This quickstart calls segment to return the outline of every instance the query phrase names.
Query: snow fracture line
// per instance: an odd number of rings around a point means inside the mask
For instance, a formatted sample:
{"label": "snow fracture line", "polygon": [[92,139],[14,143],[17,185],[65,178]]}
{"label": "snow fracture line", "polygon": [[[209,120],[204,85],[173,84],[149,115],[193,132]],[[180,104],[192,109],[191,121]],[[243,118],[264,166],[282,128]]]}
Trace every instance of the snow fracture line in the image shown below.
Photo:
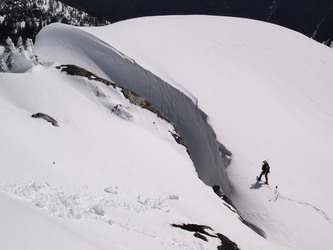
{"label": "snow fracture line", "polygon": [[[269,200],[269,202],[271,201],[275,201],[275,203],[280,196],[280,199],[296,203],[302,205],[304,205],[310,207],[320,214],[321,216],[331,224],[333,221],[332,217],[330,216],[325,212],[321,209],[315,206],[310,203],[303,201],[298,201],[282,195],[277,191],[278,186],[276,186],[275,193],[274,197]],[[269,186],[268,187],[269,189],[273,191]]]}

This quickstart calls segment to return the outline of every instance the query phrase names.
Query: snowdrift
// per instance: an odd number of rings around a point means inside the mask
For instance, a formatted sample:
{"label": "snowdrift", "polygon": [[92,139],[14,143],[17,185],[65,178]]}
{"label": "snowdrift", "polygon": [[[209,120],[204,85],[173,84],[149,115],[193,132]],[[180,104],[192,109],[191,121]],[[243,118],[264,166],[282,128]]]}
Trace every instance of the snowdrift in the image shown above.
{"label": "snowdrift", "polygon": [[[104,42],[89,34],[74,27],[67,27],[63,25],[53,24],[42,30],[42,32],[38,35],[36,43],[42,61],[49,60],[71,63],[82,66],[94,72],[98,72],[116,83],[137,93],[145,98],[155,106],[174,123],[176,124],[182,136],[188,144],[191,156],[195,165],[200,178],[209,186],[219,185],[223,187],[224,192],[230,195],[230,187],[225,172],[230,153],[223,145],[216,141],[215,133],[207,122],[207,117],[197,106],[193,97],[185,94],[143,68],[134,61]],[[70,51],[62,49],[64,46],[68,47]]]}

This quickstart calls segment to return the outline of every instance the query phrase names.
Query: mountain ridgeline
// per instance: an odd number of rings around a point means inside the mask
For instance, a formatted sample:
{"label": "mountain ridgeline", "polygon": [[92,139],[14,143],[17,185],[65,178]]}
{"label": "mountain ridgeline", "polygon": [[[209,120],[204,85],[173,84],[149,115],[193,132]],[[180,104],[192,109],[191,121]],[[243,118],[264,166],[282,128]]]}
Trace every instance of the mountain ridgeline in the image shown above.
{"label": "mountain ridgeline", "polygon": [[196,14],[200,14],[241,17],[265,21],[283,26],[300,32],[320,42],[330,45],[333,39],[333,13],[332,8],[333,4],[333,0],[295,0],[291,1],[287,0],[189,0],[171,0],[167,1],[161,0],[62,0],[70,5],[79,6],[85,10],[93,11],[107,18],[112,22],[138,17],[146,16],[161,15]]}
{"label": "mountain ridgeline", "polygon": [[20,36],[25,40],[28,38],[34,39],[41,28],[51,23],[58,22],[79,26],[95,26],[104,25],[110,23],[106,20],[89,14],[81,10],[69,6],[60,1],[56,0],[2,0],[0,3],[0,44],[5,44],[6,39],[10,36],[13,40],[17,40]]}

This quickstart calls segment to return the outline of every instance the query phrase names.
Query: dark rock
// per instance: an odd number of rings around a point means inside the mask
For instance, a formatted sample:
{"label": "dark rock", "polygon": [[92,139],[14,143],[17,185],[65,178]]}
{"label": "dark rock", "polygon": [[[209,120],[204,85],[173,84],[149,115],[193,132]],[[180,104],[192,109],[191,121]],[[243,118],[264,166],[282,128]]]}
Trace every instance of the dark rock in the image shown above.
{"label": "dark rock", "polygon": [[226,202],[226,204],[225,205],[232,211],[238,214],[240,221],[250,228],[255,232],[264,238],[268,237],[267,236],[265,232],[261,229],[253,224],[243,219],[241,215],[238,213],[237,209],[232,202],[222,191],[220,187],[221,186],[217,186],[217,185],[212,187],[214,191],[222,200]]}
{"label": "dark rock", "polygon": [[160,118],[170,123],[171,123],[169,119],[161,112],[149,102],[144,98],[140,96],[134,92],[127,89],[123,88],[120,87],[122,92],[127,99],[133,104],[149,110],[154,113]]}
{"label": "dark rock", "polygon": [[227,237],[219,233],[217,235],[220,240],[221,240],[222,243],[223,244],[216,249],[220,250],[240,250],[240,248],[238,248],[237,244],[232,241]]}
{"label": "dark rock", "polygon": [[228,208],[229,208],[234,212],[238,211],[237,210],[233,203],[232,202],[230,198],[229,198],[225,195],[220,187],[216,185],[212,187],[215,193],[223,200],[228,204]]}
{"label": "dark rock", "polygon": [[263,237],[263,238],[267,238],[267,236],[265,232],[260,228],[253,224],[245,220],[240,216],[240,220],[247,226],[250,228],[259,235]]}
{"label": "dark rock", "polygon": [[209,233],[205,230],[209,230],[214,231],[211,227],[203,225],[189,224],[181,224],[183,225],[172,224],[171,226],[183,229],[191,232],[195,232],[194,236],[203,240],[208,241],[207,237],[204,236],[204,235],[215,238],[219,238],[221,241],[221,245],[216,248],[219,250],[240,250],[235,242],[231,241],[229,238],[224,235],[220,233]]}
{"label": "dark rock", "polygon": [[79,76],[87,78],[90,80],[93,80],[101,82],[106,85],[116,87],[116,84],[112,82],[105,79],[99,77],[95,74],[83,68],[77,66],[75,65],[70,64],[66,65],[63,65],[55,67],[58,69],[61,69],[61,72],[65,72],[70,75],[75,76]]}
{"label": "dark rock", "polygon": [[194,237],[204,240],[204,241],[208,242],[207,238],[201,234],[197,232],[195,232],[194,235]]}
{"label": "dark rock", "polygon": [[210,229],[208,230],[213,230],[208,226],[203,225],[189,224],[181,224],[183,225],[172,224],[173,227],[177,227],[188,231],[195,232],[196,232],[207,235],[208,236],[216,238],[217,236],[210,234],[204,230]]}
{"label": "dark rock", "polygon": [[220,187],[220,186],[215,185],[215,186],[212,187],[214,192],[221,198],[222,198],[224,194],[223,193]]}
{"label": "dark rock", "polygon": [[35,118],[41,118],[49,122],[54,126],[59,127],[59,126],[56,120],[50,116],[46,114],[42,113],[37,113],[35,114],[34,114],[30,117]]}
{"label": "dark rock", "polygon": [[190,155],[190,152],[189,147],[186,141],[180,136],[179,135],[179,134],[171,132],[172,131],[169,131],[178,144],[183,145],[186,149],[188,154]]}

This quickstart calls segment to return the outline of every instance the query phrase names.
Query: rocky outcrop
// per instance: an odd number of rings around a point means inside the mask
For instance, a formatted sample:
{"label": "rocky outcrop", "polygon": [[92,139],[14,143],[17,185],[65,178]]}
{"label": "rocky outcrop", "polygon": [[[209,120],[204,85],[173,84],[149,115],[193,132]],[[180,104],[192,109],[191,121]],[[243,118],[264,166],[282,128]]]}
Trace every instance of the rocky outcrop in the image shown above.
{"label": "rocky outcrop", "polygon": [[237,209],[232,202],[223,192],[220,187],[216,185],[212,187],[215,193],[225,202],[224,204],[232,211],[236,213],[239,217],[240,221],[250,228],[255,232],[264,238],[268,237],[267,236],[265,232],[260,228],[253,224],[245,220],[240,214],[237,210]]}
{"label": "rocky outcrop", "polygon": [[[171,226],[192,232],[194,232],[194,237],[207,241],[207,237],[217,238],[221,240],[221,245],[216,248],[219,250],[240,250],[235,242],[231,241],[229,238],[224,235],[220,233],[215,233],[211,227],[203,225],[191,224],[181,224],[183,225],[172,224]],[[208,230],[210,231],[212,232],[208,232]]]}
{"label": "rocky outcrop", "polygon": [[[84,77],[90,80],[94,80],[102,83],[108,86],[119,89],[126,98],[133,104],[140,107],[148,110],[156,114],[160,118],[173,125],[174,131],[175,132],[169,131],[177,143],[185,147],[190,156],[190,152],[188,146],[188,145],[184,139],[179,135],[179,132],[175,125],[161,112],[154,106],[144,98],[136,93],[120,86],[116,85],[115,83],[100,77],[93,73],[85,69],[72,64],[68,64],[70,65],[65,65],[57,66],[56,69],[61,69],[61,72],[65,72],[70,75],[75,76],[79,76]],[[115,112],[120,108],[117,104],[112,111]]]}
{"label": "rocky outcrop", "polygon": [[42,113],[37,113],[35,114],[34,114],[30,117],[35,118],[41,118],[47,121],[48,122],[49,122],[54,126],[59,127],[59,126],[56,120],[50,116],[46,114]]}
{"label": "rocky outcrop", "polygon": [[133,104],[149,110],[154,113],[159,117],[165,120],[170,123],[171,123],[169,119],[165,116],[155,107],[144,98],[134,92],[119,86],[114,83],[110,81],[100,77],[93,73],[75,65],[70,64],[68,65],[62,65],[55,68],[60,69],[61,69],[61,72],[65,72],[70,75],[75,76],[79,76],[87,78],[90,80],[94,80],[102,83],[108,86],[111,86],[115,88],[119,88],[120,90],[127,99]]}

